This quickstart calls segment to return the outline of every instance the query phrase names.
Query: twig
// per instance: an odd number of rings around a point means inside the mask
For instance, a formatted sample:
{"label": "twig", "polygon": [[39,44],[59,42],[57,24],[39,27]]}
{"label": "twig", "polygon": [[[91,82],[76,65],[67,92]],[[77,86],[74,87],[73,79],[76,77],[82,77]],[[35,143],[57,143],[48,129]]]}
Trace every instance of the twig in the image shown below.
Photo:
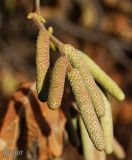
{"label": "twig", "polygon": [[[40,0],[33,0],[33,8],[31,13],[29,13],[28,17],[29,15],[30,19],[32,19],[35,24],[38,28],[39,29],[47,30],[44,25],[39,18],[41,17],[42,19],[40,11]],[[62,42],[61,42],[55,37],[51,34],[49,32],[49,35],[51,39],[51,41],[55,43],[58,47],[58,48],[62,50],[61,47],[62,49]],[[63,52],[62,53],[63,55]]]}
{"label": "twig", "polygon": [[40,0],[33,0],[33,7],[32,12],[36,12],[39,16],[40,14]]}
{"label": "twig", "polygon": [[[28,18],[33,20],[34,24],[39,28],[37,29],[42,29],[48,32],[51,40],[58,48],[60,52],[61,55],[64,56],[65,56],[65,54],[63,50],[63,43],[60,41],[50,33],[48,31],[45,27],[41,20],[42,19],[44,18],[41,17],[40,10],[40,0],[33,0],[33,9],[32,11],[34,12],[29,13]],[[68,73],[70,71],[72,67],[70,63],[70,61],[67,68]]]}
{"label": "twig", "polygon": [[[30,16],[31,16],[34,23],[38,28],[38,29],[42,29],[46,31],[47,31],[47,30],[43,24],[42,21],[41,23],[38,17],[38,14],[36,12],[32,12],[31,14],[30,12]],[[58,47],[59,48],[61,48],[62,44],[62,42],[61,42],[55,37],[51,34],[49,32],[49,35],[51,39],[51,41],[55,43]]]}

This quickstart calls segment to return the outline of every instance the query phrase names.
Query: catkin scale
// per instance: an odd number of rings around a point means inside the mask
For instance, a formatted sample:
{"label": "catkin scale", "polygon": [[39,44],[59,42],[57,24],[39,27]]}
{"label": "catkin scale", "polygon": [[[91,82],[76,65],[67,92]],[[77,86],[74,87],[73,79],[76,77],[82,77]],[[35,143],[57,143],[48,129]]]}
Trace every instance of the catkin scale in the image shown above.
{"label": "catkin scale", "polygon": [[97,149],[101,151],[102,150],[104,149],[104,142],[103,135],[100,124],[99,123],[98,119],[96,115],[90,98],[85,87],[85,85],[80,73],[79,72],[76,68],[73,68],[68,74],[68,78],[72,87],[73,92],[75,96],[76,101],[80,110],[81,116],[85,125],[86,128],[93,143]]}
{"label": "catkin scale", "polygon": [[47,87],[45,87],[46,83],[47,83],[48,75],[45,74],[47,74],[50,63],[49,60],[49,54],[50,40],[48,32],[41,29],[39,32],[37,39],[36,52],[36,73],[37,71],[36,85],[38,96],[39,97],[41,101],[45,101],[45,99],[43,95],[43,93],[44,95],[47,89]]}
{"label": "catkin scale", "polygon": [[105,108],[103,100],[101,93],[96,84],[93,78],[93,77],[89,71],[89,69],[82,59],[80,54],[78,54],[77,50],[73,47],[70,45],[66,44],[65,46],[64,44],[64,51],[69,60],[70,60],[71,64],[79,70],[83,79],[85,83],[85,85],[90,96],[91,97],[94,108],[98,117],[103,117],[105,114]]}
{"label": "catkin scale", "polygon": [[56,109],[60,107],[61,103],[64,90],[65,77],[66,73],[67,67],[68,62],[66,57],[64,56],[63,56],[59,58],[56,62],[52,71],[51,80],[49,89],[48,100],[48,104],[49,108],[54,109]]}
{"label": "catkin scale", "polygon": [[107,154],[111,154],[113,150],[113,126],[112,115],[111,106],[108,100],[105,96],[103,92],[101,91],[105,106],[106,113],[105,114],[101,119],[100,117],[100,125],[101,125],[104,137],[105,145],[105,151]]}
{"label": "catkin scale", "polygon": [[112,95],[118,100],[124,100],[125,98],[125,96],[123,92],[115,82],[101,69],[98,65],[94,63],[94,61],[85,54],[83,52],[79,51],[82,58],[85,62],[89,68],[90,71],[97,82]]}

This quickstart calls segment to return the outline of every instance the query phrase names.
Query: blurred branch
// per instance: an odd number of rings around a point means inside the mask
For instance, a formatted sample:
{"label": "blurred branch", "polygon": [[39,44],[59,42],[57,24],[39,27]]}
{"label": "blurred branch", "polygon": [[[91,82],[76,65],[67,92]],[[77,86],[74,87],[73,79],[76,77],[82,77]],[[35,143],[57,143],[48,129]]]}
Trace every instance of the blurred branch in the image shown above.
{"label": "blurred branch", "polygon": [[79,1],[80,5],[82,6],[82,10],[86,10],[84,9],[85,7],[87,11],[89,9],[88,6],[92,4],[92,7],[93,5],[95,9],[96,7],[96,11],[98,16],[97,17],[96,28],[98,31],[100,23],[100,22],[102,18],[102,17],[106,17],[106,15],[104,11],[103,6],[102,6],[100,1],[98,0],[77,0],[75,1]]}
{"label": "blurred branch", "polygon": [[124,53],[122,43],[113,38],[114,39],[109,40],[107,43],[108,48],[111,52],[111,53],[114,57],[116,60],[117,61],[125,67],[126,69],[131,70],[131,65],[132,65],[130,60],[129,59],[128,57],[127,59],[125,52]]}
{"label": "blurred branch", "polygon": [[[98,11],[98,13],[101,17],[105,15],[103,8],[99,0],[92,0],[94,1],[90,0],[91,1],[93,2],[96,7]],[[88,0],[86,0],[86,1],[87,1]]]}
{"label": "blurred branch", "polygon": [[98,43],[102,45],[107,48],[114,57],[115,58],[117,62],[121,63],[127,70],[131,70],[131,62],[126,56],[124,51],[123,50],[125,46],[130,47],[131,45],[129,43],[127,44],[122,41],[119,41],[111,36],[98,31],[90,31],[82,27],[67,20],[66,19],[54,18],[55,19],[50,19],[48,22],[53,25],[53,27],[57,29],[58,28],[75,37],[76,38],[81,39],[85,41],[87,41],[91,43]]}

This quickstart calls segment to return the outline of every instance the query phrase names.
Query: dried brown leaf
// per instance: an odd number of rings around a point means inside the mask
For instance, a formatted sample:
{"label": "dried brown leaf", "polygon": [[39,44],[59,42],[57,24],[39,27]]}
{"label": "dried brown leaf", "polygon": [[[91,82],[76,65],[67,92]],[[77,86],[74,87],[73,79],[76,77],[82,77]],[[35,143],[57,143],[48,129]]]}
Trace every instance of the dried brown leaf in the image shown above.
{"label": "dried brown leaf", "polygon": [[[5,110],[1,109],[0,112],[3,117],[1,115],[0,123],[1,121],[0,142],[8,148],[8,150],[15,150],[17,145],[18,149],[19,150],[23,150],[23,157],[19,157],[25,159],[25,157],[28,157],[28,159],[32,159],[45,160],[49,158],[57,157],[61,156],[63,149],[63,135],[65,124],[65,117],[63,113],[60,109],[54,111],[49,109],[47,105],[47,103],[43,103],[39,101],[36,93],[35,92],[35,86],[36,85],[28,83],[23,84],[20,88],[9,101],[9,102],[7,106],[7,110]],[[1,151],[3,150],[0,147]],[[34,153],[34,155],[31,154]],[[37,153],[38,150],[38,155]]]}

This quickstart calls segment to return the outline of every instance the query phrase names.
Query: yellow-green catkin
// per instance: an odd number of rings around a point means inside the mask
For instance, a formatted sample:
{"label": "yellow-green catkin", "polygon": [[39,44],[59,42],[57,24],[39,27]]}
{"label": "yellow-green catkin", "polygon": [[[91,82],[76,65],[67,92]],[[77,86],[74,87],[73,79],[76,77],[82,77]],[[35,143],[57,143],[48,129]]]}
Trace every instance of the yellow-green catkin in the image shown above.
{"label": "yellow-green catkin", "polygon": [[72,87],[73,92],[75,96],[76,101],[80,110],[81,116],[85,125],[86,128],[89,134],[90,138],[97,149],[101,151],[102,150],[104,149],[104,140],[103,135],[99,121],[94,110],[93,105],[91,99],[88,94],[82,77],[80,73],[76,68],[72,68],[70,72],[68,74],[68,78]]}
{"label": "yellow-green catkin", "polygon": [[38,95],[43,102],[44,98],[43,94],[45,94],[44,91],[45,93],[44,87],[45,89],[46,74],[47,74],[50,63],[49,60],[49,53],[50,41],[49,34],[48,32],[41,29],[39,32],[37,39],[37,44],[36,48],[37,46],[36,53],[36,72],[37,70],[36,86]]}
{"label": "yellow-green catkin", "polygon": [[101,91],[105,106],[106,113],[105,114],[101,119],[100,117],[100,122],[102,129],[104,137],[105,145],[105,150],[106,154],[111,154],[113,150],[113,126],[112,115],[111,106],[108,100],[102,91]]}
{"label": "yellow-green catkin", "polygon": [[90,71],[97,82],[112,95],[118,100],[124,100],[125,98],[125,96],[123,92],[119,87],[105,72],[96,64],[95,63],[92,59],[85,54],[83,52],[79,51],[82,58],[85,62],[89,68],[90,70]]}
{"label": "yellow-green catkin", "polygon": [[82,144],[84,159],[87,160],[96,160],[95,154],[94,151],[95,148],[91,140],[90,139],[86,129],[83,122],[81,117],[79,117],[79,123],[81,136]]}
{"label": "yellow-green catkin", "polygon": [[83,59],[82,59],[80,54],[78,54],[78,50],[75,49],[75,48],[68,44],[64,45],[64,51],[69,60],[73,66],[79,70],[83,79],[85,83],[85,85],[87,89],[87,91],[90,96],[91,97],[94,108],[98,117],[103,117],[105,113],[105,108],[102,96],[99,89],[98,88],[94,80],[92,75],[89,70],[89,69],[85,63]]}
{"label": "yellow-green catkin", "polygon": [[113,141],[113,152],[118,159],[124,159],[125,157],[125,151],[124,150],[117,140],[114,138]]}
{"label": "yellow-green catkin", "polygon": [[95,153],[96,160],[107,160],[107,159],[106,155],[104,151],[101,151],[101,152],[95,149],[94,155]]}
{"label": "yellow-green catkin", "polygon": [[61,103],[64,90],[65,77],[66,73],[67,67],[68,62],[66,57],[64,56],[61,57],[57,60],[55,64],[52,72],[50,85],[49,89],[48,100],[48,106],[52,109],[56,109],[60,107]]}

